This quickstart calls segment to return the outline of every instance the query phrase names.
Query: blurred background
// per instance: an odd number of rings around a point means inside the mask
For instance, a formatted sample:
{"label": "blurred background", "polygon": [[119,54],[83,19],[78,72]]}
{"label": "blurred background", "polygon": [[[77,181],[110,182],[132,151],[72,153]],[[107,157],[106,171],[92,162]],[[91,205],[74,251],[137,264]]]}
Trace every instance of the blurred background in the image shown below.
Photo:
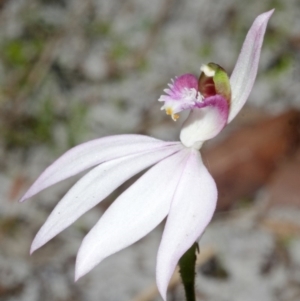
{"label": "blurred background", "polygon": [[[49,301],[107,301],[126,300],[142,301],[161,300],[155,289],[155,258],[163,228],[163,224],[134,245],[110,257],[77,283],[73,282],[76,253],[82,239],[117,195],[133,181],[126,183],[105,201],[30,257],[29,250],[32,239],[58,201],[78,178],[73,178],[51,188],[22,204],[17,201],[29,186],[48,165],[70,147],[88,140],[108,135],[127,133],[140,133],[168,140],[177,140],[184,115],[175,123],[161,111],[157,100],[171,78],[186,73],[198,75],[200,65],[212,61],[219,64],[231,74],[246,33],[257,15],[273,8],[277,9],[269,23],[263,47],[258,77],[246,107],[218,138],[207,143],[203,150],[204,162],[217,181],[219,192],[218,210],[201,240],[199,262],[197,268],[197,300],[236,301],[295,301],[300,299],[300,86],[300,1],[268,0],[262,1],[222,0],[126,0],[0,0],[0,300]],[[169,291],[169,301],[184,300],[183,288],[175,281]]]}

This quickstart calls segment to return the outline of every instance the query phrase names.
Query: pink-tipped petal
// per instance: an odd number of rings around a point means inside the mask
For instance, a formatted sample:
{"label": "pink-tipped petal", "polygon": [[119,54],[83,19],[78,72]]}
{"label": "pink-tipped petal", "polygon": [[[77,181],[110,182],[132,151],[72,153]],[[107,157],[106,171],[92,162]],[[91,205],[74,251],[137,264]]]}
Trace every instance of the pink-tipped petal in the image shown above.
{"label": "pink-tipped petal", "polygon": [[196,105],[200,108],[191,110],[189,117],[184,123],[180,133],[180,139],[183,144],[188,147],[200,148],[203,142],[214,137],[223,129],[227,122],[229,110],[228,104],[225,98],[219,95],[215,95],[207,98],[202,102]]}
{"label": "pink-tipped petal", "polygon": [[232,74],[230,78],[231,89],[232,93],[231,105],[228,122],[230,122],[237,114],[241,109],[245,103],[252,89],[257,73],[261,49],[267,24],[270,18],[274,11],[274,9],[262,14],[257,17],[249,30],[243,45],[241,51],[234,69]]}
{"label": "pink-tipped petal", "polygon": [[157,284],[160,293],[164,300],[166,300],[166,294],[169,281],[180,258],[202,234],[212,217],[215,209],[217,198],[217,190],[216,185],[213,179],[202,162],[201,157],[198,151],[192,150],[180,180],[172,202],[170,212],[166,223],[158,253],[156,274]]}
{"label": "pink-tipped petal", "polygon": [[109,208],[104,214],[99,221],[85,237],[79,250],[77,257],[75,275],[76,280],[86,274],[105,258],[114,253],[132,244],[147,234],[152,230],[165,218],[169,211],[171,202],[188,155],[189,150],[185,149],[159,162],[153,167],[121,195]]}
{"label": "pink-tipped petal", "polygon": [[118,187],[133,176],[146,168],[171,155],[183,149],[179,144],[174,146],[170,146],[149,152],[140,154],[131,155],[113,160],[102,164],[96,167],[75,184],[58,204],[48,218],[37,234],[31,246],[31,253],[43,245],[78,219],[79,217],[99,203]]}
{"label": "pink-tipped petal", "polygon": [[90,141],[77,146],[68,151],[45,170],[33,184],[22,198],[21,202],[31,197],[44,189],[65,179],[103,162],[127,155],[158,148],[160,147],[174,144],[174,142],[166,142],[146,136],[138,135],[119,135],[117,136],[111,136]]}

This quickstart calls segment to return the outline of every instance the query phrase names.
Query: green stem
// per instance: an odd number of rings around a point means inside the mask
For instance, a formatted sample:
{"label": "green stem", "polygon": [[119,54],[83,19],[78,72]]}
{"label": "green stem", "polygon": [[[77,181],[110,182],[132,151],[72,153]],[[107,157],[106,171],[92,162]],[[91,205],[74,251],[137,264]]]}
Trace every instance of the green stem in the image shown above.
{"label": "green stem", "polygon": [[191,248],[187,250],[185,254],[183,255],[179,261],[180,273],[181,277],[184,287],[186,297],[186,301],[196,301],[195,292],[195,272],[196,256],[196,252],[200,250],[199,249],[198,243],[194,243]]}

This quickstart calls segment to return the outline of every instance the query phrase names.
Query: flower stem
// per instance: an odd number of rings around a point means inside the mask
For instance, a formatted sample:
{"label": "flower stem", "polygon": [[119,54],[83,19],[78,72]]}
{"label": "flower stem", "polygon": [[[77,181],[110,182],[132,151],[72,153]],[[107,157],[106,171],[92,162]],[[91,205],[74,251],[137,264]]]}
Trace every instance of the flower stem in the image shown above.
{"label": "flower stem", "polygon": [[195,292],[195,274],[196,254],[199,250],[199,248],[198,243],[194,243],[186,252],[181,258],[179,261],[180,273],[181,277],[184,287],[186,297],[186,301],[196,301]]}

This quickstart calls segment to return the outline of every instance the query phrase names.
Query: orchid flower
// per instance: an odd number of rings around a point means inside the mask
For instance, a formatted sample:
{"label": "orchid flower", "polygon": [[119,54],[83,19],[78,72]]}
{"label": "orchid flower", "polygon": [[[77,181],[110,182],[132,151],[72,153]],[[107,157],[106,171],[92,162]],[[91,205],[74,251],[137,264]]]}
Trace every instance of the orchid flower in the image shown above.
{"label": "orchid flower", "polygon": [[179,117],[178,113],[184,110],[190,110],[190,114],[184,123],[180,133],[180,142],[167,142],[141,135],[118,135],[93,140],[75,147],[68,151],[46,169],[34,183],[20,201],[29,198],[48,187],[85,170],[94,167],[74,185],[56,206],[34,239],[31,248],[31,254],[74,222],[87,211],[98,204],[123,183],[145,169],[152,167],[115,200],[83,240],[79,250],[76,262],[75,279],[79,279],[107,257],[136,242],[150,232],[167,217],[162,239],[158,251],[156,273],[157,285],[161,296],[165,301],[168,283],[180,258],[202,234],[213,216],[217,199],[217,190],[215,182],[202,161],[199,150],[205,141],[214,137],[236,116],[248,98],[254,83],[257,72],[260,54],[267,23],[274,10],[258,15],[247,35],[230,80],[226,73],[219,65],[212,63],[202,66],[199,80],[193,74],[185,74],[174,79],[159,100],[164,103],[162,108],[175,120]]}

